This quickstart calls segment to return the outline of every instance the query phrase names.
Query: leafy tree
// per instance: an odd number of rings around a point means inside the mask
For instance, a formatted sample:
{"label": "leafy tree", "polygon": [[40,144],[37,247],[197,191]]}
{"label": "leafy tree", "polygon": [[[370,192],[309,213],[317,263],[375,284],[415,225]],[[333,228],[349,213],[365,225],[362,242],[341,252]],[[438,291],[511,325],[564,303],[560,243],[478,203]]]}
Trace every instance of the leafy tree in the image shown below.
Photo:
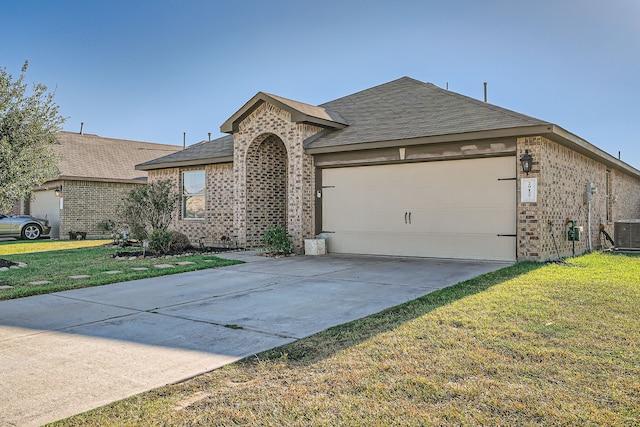
{"label": "leafy tree", "polygon": [[54,94],[47,91],[47,87],[42,84],[34,84],[30,93],[25,82],[28,60],[22,68],[20,77],[14,81],[12,76],[8,74],[5,68],[0,68],[0,211],[7,211],[21,199],[30,198],[32,188],[54,177],[57,172],[57,160],[52,148],[57,134],[65,120],[58,114],[58,107],[54,102]]}
{"label": "leafy tree", "polygon": [[173,190],[172,184],[170,180],[154,181],[146,186],[141,186],[130,191],[118,208],[118,213],[120,217],[120,222],[127,224],[133,237],[140,240],[148,238],[150,232],[157,230],[162,231],[166,231],[169,227],[180,198],[179,194]]}

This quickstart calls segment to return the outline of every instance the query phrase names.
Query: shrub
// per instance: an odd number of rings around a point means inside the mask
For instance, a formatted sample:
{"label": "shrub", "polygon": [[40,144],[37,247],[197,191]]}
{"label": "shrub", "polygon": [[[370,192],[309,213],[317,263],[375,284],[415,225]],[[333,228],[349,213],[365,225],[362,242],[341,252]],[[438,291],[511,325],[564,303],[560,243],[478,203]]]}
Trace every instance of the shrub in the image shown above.
{"label": "shrub", "polygon": [[110,219],[109,219],[102,221],[97,224],[98,229],[106,233],[112,234],[115,230],[116,225],[114,221]]}
{"label": "shrub", "polygon": [[171,244],[173,240],[173,233],[169,231],[163,230],[153,230],[149,235],[149,249],[155,252],[163,255],[168,253],[171,248]]}
{"label": "shrub", "polygon": [[128,226],[132,236],[140,241],[150,237],[149,232],[157,230],[166,231],[172,219],[174,213],[179,203],[180,196],[176,193],[170,180],[164,180],[162,181],[157,181],[130,191],[118,208],[118,213],[121,217],[120,221]]}
{"label": "shrub", "polygon": [[181,252],[187,249],[191,248],[191,243],[188,237],[184,234],[180,232],[174,231],[172,233],[172,241],[170,247],[170,251]]}
{"label": "shrub", "polygon": [[293,252],[293,246],[290,237],[281,226],[271,226],[265,233],[263,240],[267,250],[271,253],[276,254],[289,254]]}

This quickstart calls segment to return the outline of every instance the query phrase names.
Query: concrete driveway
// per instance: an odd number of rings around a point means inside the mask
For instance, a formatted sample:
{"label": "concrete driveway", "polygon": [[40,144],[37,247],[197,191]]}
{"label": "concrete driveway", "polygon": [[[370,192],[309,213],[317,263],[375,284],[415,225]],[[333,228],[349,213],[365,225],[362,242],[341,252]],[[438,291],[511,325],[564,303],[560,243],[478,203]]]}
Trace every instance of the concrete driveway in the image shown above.
{"label": "concrete driveway", "polygon": [[135,394],[210,371],[243,358],[308,336],[333,326],[372,314],[466,279],[504,267],[509,264],[452,260],[330,255],[315,257],[303,256],[275,259],[256,256],[250,253],[232,253],[227,257],[246,260],[246,264],[115,284],[0,302],[0,426],[30,426],[55,421]]}

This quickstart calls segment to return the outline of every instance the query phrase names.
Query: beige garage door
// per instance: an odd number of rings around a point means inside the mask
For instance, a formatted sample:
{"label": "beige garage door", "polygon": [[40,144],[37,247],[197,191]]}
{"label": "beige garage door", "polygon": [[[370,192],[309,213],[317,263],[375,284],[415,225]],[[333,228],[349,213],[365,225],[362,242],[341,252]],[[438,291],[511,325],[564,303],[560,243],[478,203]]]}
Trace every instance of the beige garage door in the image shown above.
{"label": "beige garage door", "polygon": [[323,231],[327,232],[329,252],[338,253],[369,254],[514,261],[516,252],[516,181],[512,179],[516,176],[516,157],[494,158],[324,169],[322,173],[323,196]]}

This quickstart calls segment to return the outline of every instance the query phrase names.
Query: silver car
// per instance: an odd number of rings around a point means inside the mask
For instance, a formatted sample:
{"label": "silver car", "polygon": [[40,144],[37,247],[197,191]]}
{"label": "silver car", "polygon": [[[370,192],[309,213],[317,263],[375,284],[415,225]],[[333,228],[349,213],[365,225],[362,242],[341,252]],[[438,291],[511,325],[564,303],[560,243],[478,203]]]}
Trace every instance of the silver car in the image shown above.
{"label": "silver car", "polygon": [[4,214],[0,214],[0,237],[12,237],[30,240],[34,240],[44,236],[48,236],[51,230],[48,220],[35,218],[28,215],[23,215],[9,216]]}

